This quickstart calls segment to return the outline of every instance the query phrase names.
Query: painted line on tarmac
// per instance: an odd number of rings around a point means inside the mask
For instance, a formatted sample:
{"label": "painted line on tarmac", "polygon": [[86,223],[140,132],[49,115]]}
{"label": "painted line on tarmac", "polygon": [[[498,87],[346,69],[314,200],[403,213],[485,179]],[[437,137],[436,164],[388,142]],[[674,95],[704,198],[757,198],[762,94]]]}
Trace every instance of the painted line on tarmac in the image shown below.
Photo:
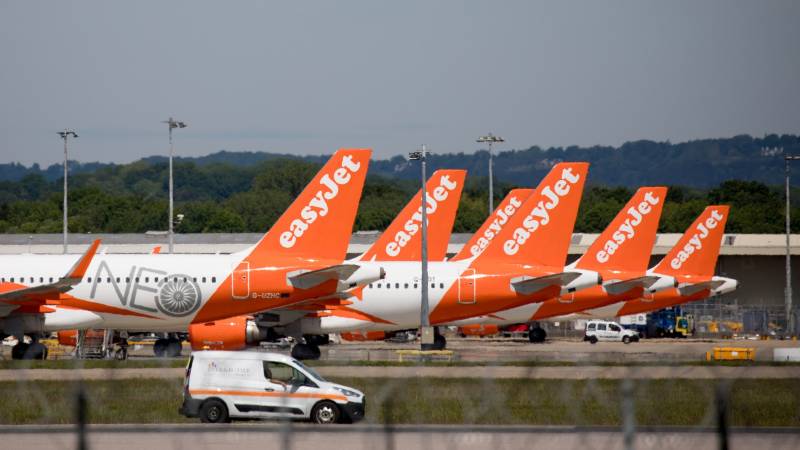
{"label": "painted line on tarmac", "polygon": [[[772,379],[800,378],[800,366],[759,366],[741,367],[719,366],[590,366],[534,367],[505,366],[499,367],[474,366],[416,367],[323,366],[316,368],[323,376],[337,378],[353,377],[364,378],[453,378],[498,379],[556,379],[579,380],[616,379]],[[185,372],[184,368],[96,368],[92,369],[0,369],[0,381],[77,380],[161,379],[183,378]]]}

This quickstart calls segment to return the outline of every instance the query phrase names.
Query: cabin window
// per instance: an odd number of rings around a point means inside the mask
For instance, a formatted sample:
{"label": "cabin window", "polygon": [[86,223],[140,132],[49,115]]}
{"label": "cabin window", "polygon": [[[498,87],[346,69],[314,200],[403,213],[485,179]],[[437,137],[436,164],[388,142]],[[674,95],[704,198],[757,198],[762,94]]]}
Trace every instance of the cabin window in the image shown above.
{"label": "cabin window", "polygon": [[400,284],[399,283],[395,283],[395,288],[399,289],[400,288]]}
{"label": "cabin window", "polygon": [[185,277],[183,277],[182,280],[184,283],[187,282],[187,278]]}
{"label": "cabin window", "polygon": [[156,282],[158,282],[158,277],[154,277],[154,282],[158,283]]}
{"label": "cabin window", "polygon": [[211,280],[212,283],[215,283],[216,281],[216,277],[212,277]]}
{"label": "cabin window", "polygon": [[39,282],[42,283],[44,282],[44,277],[40,277]]}
{"label": "cabin window", "polygon": [[115,278],[115,279],[118,284],[120,282],[120,278],[118,277]]}
{"label": "cabin window", "polygon": [[377,285],[377,288],[381,288],[382,286],[381,282],[380,284],[379,282]]}
{"label": "cabin window", "polygon": [[33,283],[34,283],[34,279],[35,281],[34,277],[30,277],[30,282]]}
{"label": "cabin window", "polygon": [[50,276],[49,282],[52,283],[53,282],[53,278],[51,277]]}
{"label": "cabin window", "polygon": [[432,289],[435,288],[435,283],[431,283],[431,287]]}
{"label": "cabin window", "polygon": [[409,285],[408,283],[405,283],[404,286],[405,289],[408,289]]}
{"label": "cabin window", "polygon": [[443,283],[440,283],[440,289],[444,289],[444,287]]}
{"label": "cabin window", "polygon": [[206,283],[206,277],[202,277],[202,283]]}
{"label": "cabin window", "polygon": [[387,283],[386,286],[387,289],[390,289],[391,287],[391,283]]}
{"label": "cabin window", "polygon": [[135,277],[135,282],[138,283],[139,281],[139,277]]}
{"label": "cabin window", "polygon": [[130,278],[128,277],[126,277],[125,280],[126,283],[129,283],[130,282]]}
{"label": "cabin window", "polygon": [[193,282],[197,283],[195,282],[197,282],[197,278],[195,277],[192,278]]}
{"label": "cabin window", "polygon": [[145,277],[145,283],[149,283],[149,277]]}
{"label": "cabin window", "polygon": [[88,282],[91,282],[92,280],[91,276],[90,278],[89,276],[87,279]]}
{"label": "cabin window", "polygon": [[418,288],[418,284],[416,283],[414,283],[413,286],[414,289],[417,289]]}

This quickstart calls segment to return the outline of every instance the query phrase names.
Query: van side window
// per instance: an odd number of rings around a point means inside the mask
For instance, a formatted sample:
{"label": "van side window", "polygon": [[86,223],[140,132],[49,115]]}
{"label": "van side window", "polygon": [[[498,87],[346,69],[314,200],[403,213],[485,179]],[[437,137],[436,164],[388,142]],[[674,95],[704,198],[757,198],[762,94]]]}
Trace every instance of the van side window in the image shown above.
{"label": "van side window", "polygon": [[609,329],[612,331],[618,332],[620,331],[620,327],[614,324],[609,324]]}
{"label": "van side window", "polygon": [[596,329],[596,325],[595,323],[591,323],[587,326],[587,330],[592,331],[594,331]]}
{"label": "van side window", "polygon": [[607,325],[602,323],[597,325],[597,330],[600,331],[606,331],[607,327],[605,326]]}
{"label": "van side window", "polygon": [[263,361],[265,378],[278,383],[290,384],[294,382],[294,370],[292,367],[282,363],[267,361]]}

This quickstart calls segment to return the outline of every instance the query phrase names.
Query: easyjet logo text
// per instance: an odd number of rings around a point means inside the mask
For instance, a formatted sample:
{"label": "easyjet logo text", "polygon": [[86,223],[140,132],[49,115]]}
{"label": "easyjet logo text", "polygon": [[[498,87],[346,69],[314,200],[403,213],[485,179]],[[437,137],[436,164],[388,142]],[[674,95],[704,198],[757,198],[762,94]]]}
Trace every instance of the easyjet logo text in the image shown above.
{"label": "easyjet logo text", "polygon": [[691,255],[703,248],[703,242],[707,237],[711,230],[715,229],[723,219],[724,215],[717,210],[712,210],[710,217],[697,225],[697,232],[691,237],[689,241],[677,255],[671,260],[670,265],[675,270],[680,269],[683,263],[688,260]]}
{"label": "easyjet logo text", "polygon": [[508,205],[496,212],[494,218],[487,228],[479,238],[474,245],[470,247],[470,251],[473,256],[477,256],[481,254],[493,239],[501,230],[510,217],[514,215],[522,203],[517,197],[511,197]]}
{"label": "easyjet logo text", "polygon": [[[394,257],[398,255],[411,239],[421,229],[422,217],[422,208],[421,206],[404,225],[403,229],[396,233],[393,240],[386,245],[385,250],[388,255]],[[445,175],[440,178],[440,183],[430,194],[426,192],[426,213],[429,215],[435,213],[440,203],[446,200],[451,192],[459,185],[450,179],[448,175]]]}
{"label": "easyjet logo text", "polygon": [[603,248],[596,253],[596,260],[601,263],[606,263],[609,259],[626,241],[631,239],[635,236],[637,227],[643,220],[648,215],[652,212],[652,207],[658,204],[662,200],[651,192],[647,192],[644,197],[644,201],[640,202],[637,206],[630,207],[627,211],[628,216],[608,240],[604,243]]}
{"label": "easyjet logo text", "polygon": [[572,168],[568,167],[562,170],[561,179],[555,182],[553,186],[545,186],[542,190],[542,196],[546,197],[546,200],[540,200],[529,214],[524,218],[522,226],[514,230],[512,239],[505,241],[503,248],[506,255],[513,255],[517,253],[520,247],[526,243],[532,234],[536,232],[541,226],[546,226],[550,221],[550,211],[557,207],[561,198],[565,197],[570,191],[572,186],[581,179],[580,175],[572,173]]}
{"label": "easyjet logo text", "polygon": [[340,187],[348,184],[352,178],[352,174],[358,172],[361,167],[361,162],[354,162],[351,155],[347,155],[342,158],[341,166],[333,171],[332,175],[327,173],[322,176],[319,182],[320,188],[305,207],[300,211],[300,217],[293,220],[290,224],[288,230],[281,233],[279,240],[281,246],[285,248],[292,248],[316,220],[327,215],[329,211],[329,202],[337,197],[340,192]]}

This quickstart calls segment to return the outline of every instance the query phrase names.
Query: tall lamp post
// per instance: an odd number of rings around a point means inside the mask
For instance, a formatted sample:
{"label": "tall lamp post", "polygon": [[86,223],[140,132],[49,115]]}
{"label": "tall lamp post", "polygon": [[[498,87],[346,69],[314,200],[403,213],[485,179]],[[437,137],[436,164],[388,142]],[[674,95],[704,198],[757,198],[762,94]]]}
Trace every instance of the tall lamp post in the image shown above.
{"label": "tall lamp post", "polygon": [[62,131],[57,132],[64,142],[64,169],[63,192],[63,253],[66,254],[68,249],[68,140],[71,136],[73,139],[79,137],[72,129],[65,129]]}
{"label": "tall lamp post", "polygon": [[426,201],[427,197],[426,186],[426,163],[427,149],[423,143],[421,150],[409,153],[409,160],[418,160],[421,164],[421,180],[422,184],[421,197],[421,302],[420,322],[421,350],[434,350],[434,332],[429,320],[428,281],[427,230],[427,220]]}
{"label": "tall lamp post", "polygon": [[785,222],[786,244],[786,260],[785,264],[786,274],[785,301],[785,306],[787,321],[787,332],[792,335],[796,334],[794,319],[792,312],[792,292],[791,269],[791,254],[790,237],[791,233],[790,202],[790,161],[800,160],[800,155],[789,155],[784,153],[785,165],[785,193],[786,201]]}
{"label": "tall lamp post", "polygon": [[494,210],[493,203],[493,143],[505,142],[503,138],[490,133],[484,136],[480,136],[475,142],[482,143],[488,143],[489,147],[489,171],[488,169],[489,177],[489,215],[491,215]]}
{"label": "tall lamp post", "polygon": [[169,163],[169,223],[168,225],[169,253],[173,254],[174,237],[173,233],[174,221],[174,215],[173,210],[174,206],[173,197],[173,159],[174,149],[172,131],[176,128],[185,128],[187,125],[183,122],[177,121],[170,117],[169,120],[162,122],[168,124],[169,132],[169,142],[170,146]]}

